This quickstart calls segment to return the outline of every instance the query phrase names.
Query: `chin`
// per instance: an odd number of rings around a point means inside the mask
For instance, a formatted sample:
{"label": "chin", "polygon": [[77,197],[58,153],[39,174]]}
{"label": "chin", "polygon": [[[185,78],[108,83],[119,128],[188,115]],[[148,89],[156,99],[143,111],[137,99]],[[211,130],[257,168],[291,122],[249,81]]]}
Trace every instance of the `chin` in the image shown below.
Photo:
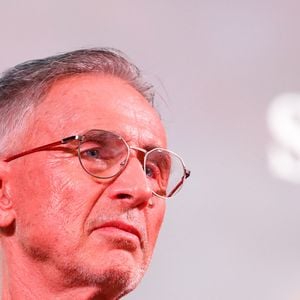
{"label": "chin", "polygon": [[145,267],[132,260],[126,255],[122,257],[120,252],[119,259],[115,257],[108,259],[107,258],[105,263],[97,266],[97,262],[90,265],[83,264],[64,266],[62,272],[65,284],[70,287],[93,287],[102,291],[101,293],[114,295],[112,299],[116,298],[117,299],[133,290],[141,280],[145,272]]}

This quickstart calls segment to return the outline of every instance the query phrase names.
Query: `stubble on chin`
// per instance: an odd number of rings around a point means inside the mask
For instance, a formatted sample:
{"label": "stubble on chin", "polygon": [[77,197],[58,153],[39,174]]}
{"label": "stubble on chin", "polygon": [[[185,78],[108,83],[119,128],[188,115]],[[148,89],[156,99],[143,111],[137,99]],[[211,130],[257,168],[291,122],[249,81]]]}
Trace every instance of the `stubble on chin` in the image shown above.
{"label": "stubble on chin", "polygon": [[[65,274],[64,279],[64,288],[89,287],[93,287],[98,290],[100,295],[107,295],[108,299],[118,299],[133,290],[138,284],[141,280],[145,272],[144,268],[136,268],[133,270],[127,270],[122,266],[112,266],[101,271],[96,273],[89,270],[83,267],[71,267],[73,266],[65,267],[63,273]],[[111,294],[111,298],[109,296]]]}

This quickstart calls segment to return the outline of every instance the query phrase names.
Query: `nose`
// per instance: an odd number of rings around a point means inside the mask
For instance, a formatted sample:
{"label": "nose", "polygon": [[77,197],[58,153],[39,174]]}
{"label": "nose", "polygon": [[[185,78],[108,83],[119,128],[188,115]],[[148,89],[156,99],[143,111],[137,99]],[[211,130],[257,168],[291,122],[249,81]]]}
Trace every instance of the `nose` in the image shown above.
{"label": "nose", "polygon": [[116,200],[121,200],[131,206],[137,206],[146,205],[151,198],[153,194],[151,189],[149,185],[142,165],[138,158],[134,156],[131,156],[125,168],[111,184],[109,188],[109,195],[111,199]]}

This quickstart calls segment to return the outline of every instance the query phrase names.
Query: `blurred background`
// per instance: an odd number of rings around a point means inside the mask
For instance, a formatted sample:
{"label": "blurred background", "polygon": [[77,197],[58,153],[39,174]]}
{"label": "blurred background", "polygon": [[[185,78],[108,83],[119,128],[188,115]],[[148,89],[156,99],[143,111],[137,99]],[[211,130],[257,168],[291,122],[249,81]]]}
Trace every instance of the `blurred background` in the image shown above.
{"label": "blurred background", "polygon": [[169,135],[169,147],[183,156],[193,174],[177,197],[168,203],[168,210],[151,266],[141,285],[125,298],[129,300],[180,299],[233,300],[300,300],[300,102],[300,2],[295,0],[239,1],[178,0],[148,1],[135,0],[43,1],[33,0],[21,1],[1,1],[0,8],[1,48],[0,71],[21,62],[79,48],[105,46],[121,49],[137,64],[157,87],[158,92],[157,103]]}

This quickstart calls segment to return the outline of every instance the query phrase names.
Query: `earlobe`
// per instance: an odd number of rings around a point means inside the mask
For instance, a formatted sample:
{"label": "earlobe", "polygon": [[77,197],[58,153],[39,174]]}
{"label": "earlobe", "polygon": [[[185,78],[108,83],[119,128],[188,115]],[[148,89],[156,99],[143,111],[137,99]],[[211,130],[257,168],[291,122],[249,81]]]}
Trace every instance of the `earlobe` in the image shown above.
{"label": "earlobe", "polygon": [[0,162],[0,229],[5,229],[11,225],[14,221],[15,217],[15,213],[13,207],[13,202],[9,192],[9,183],[10,169],[8,163],[1,161]]}

